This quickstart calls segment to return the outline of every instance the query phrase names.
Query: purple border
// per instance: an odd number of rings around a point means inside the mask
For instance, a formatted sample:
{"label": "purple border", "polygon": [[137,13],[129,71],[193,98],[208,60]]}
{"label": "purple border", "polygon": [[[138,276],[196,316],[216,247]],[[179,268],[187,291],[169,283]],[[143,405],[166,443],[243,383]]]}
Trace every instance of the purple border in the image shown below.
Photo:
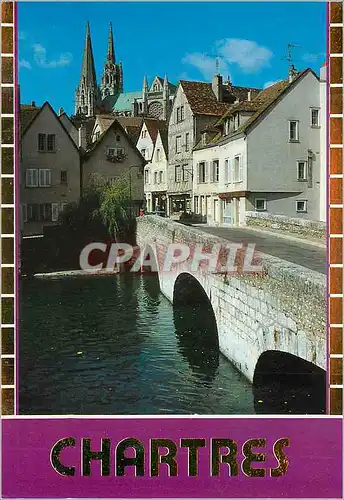
{"label": "purple border", "polygon": [[15,414],[19,414],[19,326],[19,280],[20,258],[20,226],[21,222],[20,211],[20,170],[19,155],[20,127],[19,121],[20,99],[18,72],[18,62],[19,58],[18,49],[18,2],[14,0],[14,43],[15,47],[14,60],[14,79],[15,107],[14,111],[15,129],[14,167],[15,199],[14,213],[16,231],[14,237],[15,248],[14,249],[14,257],[15,285],[16,289],[15,300],[15,330],[14,334],[15,338],[15,399]]}
{"label": "purple border", "polygon": [[[268,418],[264,419],[236,418],[231,419],[203,418],[104,418],[41,418],[7,418],[2,421],[3,437],[3,452],[7,459],[3,463],[2,486],[2,498],[211,498],[342,498],[342,418],[325,417],[315,418]],[[137,438],[143,445],[145,450],[144,465],[144,476],[134,477],[132,466],[125,468],[125,476],[115,476],[115,456],[117,443],[129,437]],[[176,461],[178,467],[177,476],[171,477],[165,464],[161,464],[159,477],[150,477],[150,445],[151,439],[171,439],[177,447]],[[231,439],[237,443],[236,460],[238,471],[236,476],[229,475],[227,464],[220,464],[220,473],[218,477],[211,476],[211,440],[216,438]],[[90,438],[92,451],[100,451],[100,438],[110,438],[110,470],[108,476],[101,476],[99,462],[91,462],[91,476],[82,476],[81,451],[83,438]],[[251,469],[262,467],[266,469],[266,477],[249,477],[243,471],[242,466],[245,456],[242,450],[244,442],[254,438],[262,438],[266,440],[264,448],[253,447],[252,452],[266,452],[264,463],[251,462]],[[190,477],[188,473],[188,450],[180,446],[180,438],[205,438],[205,447],[199,450],[198,476]],[[68,467],[75,467],[75,474],[71,476],[61,475],[51,465],[51,450],[57,442],[66,437],[74,437],[75,445],[64,448],[60,455],[61,463]],[[283,438],[289,438],[289,446],[283,449],[289,463],[286,472],[278,477],[270,477],[270,470],[276,468],[280,463],[273,454],[274,443]],[[159,453],[165,455],[167,450],[162,448]],[[125,456],[134,456],[128,449]],[[224,455],[227,449],[220,448]]]}
{"label": "purple border", "polygon": [[330,297],[329,279],[330,263],[330,226],[329,191],[330,180],[329,157],[330,148],[329,137],[329,116],[330,112],[329,103],[330,87],[329,64],[329,38],[330,30],[329,26],[330,22],[330,3],[326,1],[326,84],[326,126],[326,191],[325,196],[326,218],[326,266],[325,270],[326,274],[325,296],[326,332],[326,340],[327,356],[326,365],[327,383],[326,390],[327,394],[326,403],[326,413],[330,414],[330,333],[330,309],[329,305]]}

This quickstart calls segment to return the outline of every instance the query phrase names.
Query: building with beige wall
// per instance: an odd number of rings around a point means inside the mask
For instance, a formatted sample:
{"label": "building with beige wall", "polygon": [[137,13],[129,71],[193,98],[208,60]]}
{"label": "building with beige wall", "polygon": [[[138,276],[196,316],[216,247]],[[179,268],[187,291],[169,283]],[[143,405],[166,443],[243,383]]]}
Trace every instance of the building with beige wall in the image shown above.
{"label": "building with beige wall", "polygon": [[127,133],[118,121],[114,120],[110,126],[99,137],[90,147],[83,156],[82,165],[82,189],[84,190],[91,186],[93,182],[98,182],[115,180],[119,178],[127,179],[129,184],[130,192],[134,207],[138,210],[143,206],[144,198],[143,171],[146,162]]}
{"label": "building with beige wall", "polygon": [[147,163],[144,172],[144,188],[146,203],[146,208],[147,212],[158,212],[166,215],[167,209],[167,170],[168,160],[167,129],[159,130],[158,131],[153,150],[151,161]]}
{"label": "building with beige wall", "polygon": [[79,150],[66,128],[48,102],[45,102],[41,107],[21,105],[20,110],[21,143],[20,154],[20,190],[21,224],[23,235],[42,234],[44,226],[57,224],[60,213],[67,203],[76,201],[80,198],[81,186],[81,179],[80,172],[81,164]]}

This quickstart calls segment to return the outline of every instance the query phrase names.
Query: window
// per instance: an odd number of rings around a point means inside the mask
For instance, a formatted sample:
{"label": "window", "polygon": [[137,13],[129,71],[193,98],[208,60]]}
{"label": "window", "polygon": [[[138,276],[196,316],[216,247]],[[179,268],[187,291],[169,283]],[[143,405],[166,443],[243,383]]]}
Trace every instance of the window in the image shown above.
{"label": "window", "polygon": [[212,165],[212,178],[213,182],[219,182],[219,160],[213,160]]}
{"label": "window", "polygon": [[62,170],[61,172],[61,176],[60,179],[62,184],[66,184],[67,182],[67,172],[66,170]]}
{"label": "window", "polygon": [[40,219],[40,205],[38,204],[28,204],[27,207],[27,221],[39,221]]}
{"label": "window", "polygon": [[181,151],[181,136],[177,136],[176,139],[176,153],[180,153]]}
{"label": "window", "polygon": [[141,136],[142,138],[146,138],[147,136],[147,130],[143,130]]}
{"label": "window", "polygon": [[180,109],[180,121],[184,121],[185,116],[184,113],[184,106],[181,106]]}
{"label": "window", "polygon": [[199,198],[200,197],[196,196],[194,198],[194,210],[197,215],[199,212]]}
{"label": "window", "polygon": [[36,169],[27,169],[26,172],[26,187],[37,187],[38,185],[38,170]]}
{"label": "window", "polygon": [[176,122],[179,123],[183,121],[184,121],[185,117],[184,112],[184,106],[181,106],[176,108]]}
{"label": "window", "polygon": [[190,173],[188,169],[188,164],[184,164],[182,167],[182,179],[183,181],[187,181],[189,178]]}
{"label": "window", "polygon": [[258,197],[255,201],[255,207],[256,211],[266,211],[267,209],[267,204],[266,199],[258,199]]}
{"label": "window", "polygon": [[242,180],[242,156],[240,155],[238,155],[234,157],[234,173],[233,171],[234,182],[241,182]]}
{"label": "window", "polygon": [[158,148],[156,151],[156,161],[159,162],[161,158],[161,150]]}
{"label": "window", "polygon": [[160,171],[159,174],[159,182],[160,184],[163,183],[163,171]]}
{"label": "window", "polygon": [[47,137],[47,151],[52,152],[56,151],[55,150],[55,135],[53,134],[48,134]]}
{"label": "window", "polygon": [[311,126],[314,127],[319,127],[320,125],[320,110],[316,108],[311,108]]}
{"label": "window", "polygon": [[176,166],[175,167],[175,181],[177,182],[181,182],[182,178],[182,172],[181,167],[182,166],[178,165]]}
{"label": "window", "polygon": [[305,200],[297,200],[296,203],[296,212],[306,213],[307,211],[307,201]]}
{"label": "window", "polygon": [[158,172],[154,172],[154,184],[157,184],[158,182]]}
{"label": "window", "polygon": [[52,205],[49,203],[44,203],[39,205],[39,220],[43,220],[45,221],[52,220]]}
{"label": "window", "polygon": [[51,185],[51,170],[49,169],[40,169],[39,172],[39,186],[42,187],[50,187]]}
{"label": "window", "polygon": [[142,158],[146,158],[146,149],[141,149],[141,155],[144,157]]}
{"label": "window", "polygon": [[39,133],[41,134],[38,134],[38,151],[45,151],[46,145],[45,147],[46,141],[46,136],[47,135]]}
{"label": "window", "polygon": [[189,146],[190,148],[189,141],[189,135],[191,134],[187,133],[185,135],[185,150],[186,152],[189,151]]}
{"label": "window", "polygon": [[120,156],[120,155],[124,155],[124,148],[117,148],[116,153],[116,154]]}
{"label": "window", "polygon": [[149,183],[149,172],[150,171],[146,170],[144,172],[144,183],[147,184]]}
{"label": "window", "polygon": [[297,177],[298,181],[306,181],[307,179],[307,162],[305,161],[297,161]]}
{"label": "window", "polygon": [[119,136],[121,135],[116,135],[116,141],[119,142],[120,142],[121,137]]}
{"label": "window", "polygon": [[293,121],[289,121],[289,141],[292,142],[298,142],[299,140],[299,122],[294,120]]}
{"label": "window", "polygon": [[229,133],[229,121],[228,118],[225,122],[224,133],[224,135],[228,135]]}
{"label": "window", "polygon": [[200,162],[198,166],[198,174],[199,174],[198,178],[198,182],[201,183],[205,183],[206,181],[206,163],[204,162]]}
{"label": "window", "polygon": [[20,205],[21,207],[21,222],[27,222],[27,205],[25,204]]}
{"label": "window", "polygon": [[108,156],[115,156],[116,151],[115,148],[108,148]]}

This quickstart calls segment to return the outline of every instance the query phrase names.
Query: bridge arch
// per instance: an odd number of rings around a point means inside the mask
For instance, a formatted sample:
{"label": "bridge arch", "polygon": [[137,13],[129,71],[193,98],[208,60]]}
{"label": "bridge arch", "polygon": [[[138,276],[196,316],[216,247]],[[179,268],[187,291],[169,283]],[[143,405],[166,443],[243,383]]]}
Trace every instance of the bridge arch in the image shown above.
{"label": "bridge arch", "polygon": [[173,292],[173,313],[175,330],[178,341],[178,348],[180,352],[187,360],[192,370],[202,377],[204,381],[211,382],[218,371],[220,351],[219,346],[219,340],[216,317],[209,297],[202,285],[194,276],[186,272],[182,272],[177,277],[174,283]]}
{"label": "bridge arch", "polygon": [[256,413],[279,414],[283,413],[300,414],[320,414],[326,412],[326,374],[325,370],[306,360],[298,356],[285,352],[277,350],[267,350],[260,355],[254,370],[253,384],[254,404]]}

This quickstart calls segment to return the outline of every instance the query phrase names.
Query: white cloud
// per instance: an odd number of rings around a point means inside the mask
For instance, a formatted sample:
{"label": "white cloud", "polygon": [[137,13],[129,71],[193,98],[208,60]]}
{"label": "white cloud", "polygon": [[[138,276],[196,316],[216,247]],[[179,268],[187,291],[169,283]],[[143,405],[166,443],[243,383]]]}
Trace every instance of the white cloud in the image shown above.
{"label": "white cloud", "polygon": [[30,62],[26,60],[22,59],[23,60],[19,60],[19,68],[25,68],[31,70],[32,68]]}
{"label": "white cloud", "polygon": [[[270,61],[274,54],[267,48],[259,45],[254,41],[242,39],[224,39],[216,42],[217,52],[218,56],[219,71],[226,76],[230,74],[230,68],[232,64],[238,65],[241,70],[246,73],[252,73],[260,71],[264,67],[270,66]],[[216,60],[216,56],[211,56],[204,53],[187,53],[182,62],[185,64],[189,64],[197,68],[206,79],[211,78],[215,73],[217,69]]]}
{"label": "white cloud", "polygon": [[34,58],[37,65],[44,68],[53,68],[66,66],[70,64],[72,60],[72,54],[68,52],[64,53],[61,53],[58,60],[47,60],[47,55],[45,47],[38,43],[37,43],[32,46],[34,53]]}
{"label": "white cloud", "polygon": [[273,55],[273,53],[267,48],[259,45],[254,41],[243,39],[225,39],[217,42],[217,45],[219,53],[225,60],[229,64],[237,64],[243,72],[252,73],[259,71],[264,67],[270,66],[270,61]]}
{"label": "white cloud", "polygon": [[[191,53],[186,55],[182,61],[185,64],[189,64],[196,67],[204,77],[208,80],[215,74],[217,70],[216,61],[216,57],[209,56],[203,53]],[[218,58],[219,70],[220,72],[228,74],[228,65],[220,58]]]}

